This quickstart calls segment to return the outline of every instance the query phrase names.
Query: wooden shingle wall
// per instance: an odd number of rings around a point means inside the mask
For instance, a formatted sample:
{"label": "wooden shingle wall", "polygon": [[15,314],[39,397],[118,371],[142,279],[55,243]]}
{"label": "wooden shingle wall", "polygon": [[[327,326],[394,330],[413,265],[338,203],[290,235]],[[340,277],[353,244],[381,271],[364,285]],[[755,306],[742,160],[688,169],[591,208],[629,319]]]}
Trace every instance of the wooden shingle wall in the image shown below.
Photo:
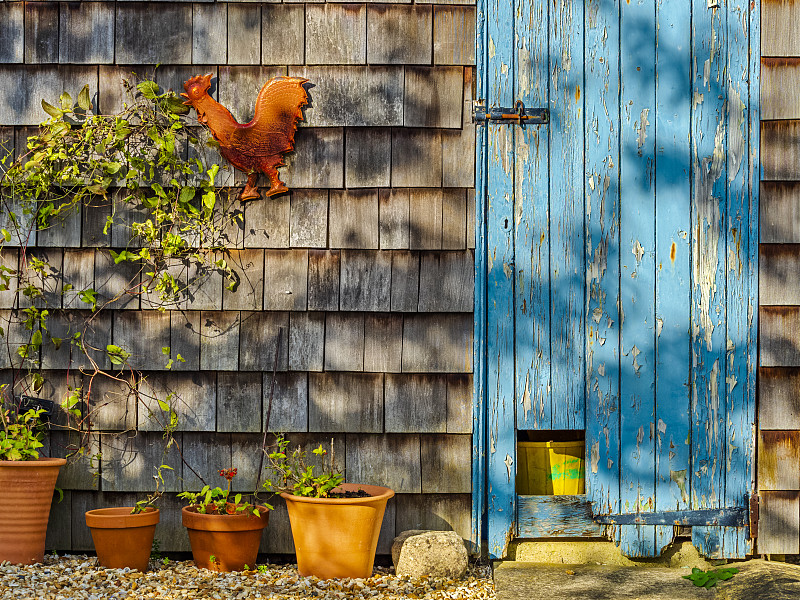
{"label": "wooden shingle wall", "polygon": [[[270,77],[284,73],[310,79],[312,102],[283,175],[292,193],[246,204],[240,224],[231,228],[227,259],[243,282],[235,293],[223,288],[223,279],[176,270],[193,292],[179,307],[160,313],[146,296],[124,299],[92,322],[89,338],[129,349],[132,364],[148,376],[139,386],[163,395],[173,391],[180,420],[178,439],[190,465],[215,485],[218,468],[238,467],[237,488],[251,490],[257,475],[261,437],[277,358],[270,429],[284,431],[305,448],[335,438],[336,454],[352,481],[390,485],[398,494],[387,510],[379,551],[387,553],[394,533],[411,528],[454,529],[466,538],[470,530],[471,452],[474,130],[470,122],[474,57],[475,9],[471,0],[444,0],[440,3],[349,4],[286,2],[0,2],[0,140],[21,149],[30,127],[45,119],[40,99],[54,100],[64,89],[75,95],[86,82],[100,111],[111,112],[124,101],[120,79],[133,71],[179,92],[188,76],[212,72],[216,78],[212,94],[242,122],[250,119],[258,89]],[[82,512],[96,506],[130,503],[152,488],[153,467],[165,462],[176,469],[165,477],[169,492],[198,489],[201,484],[172,451],[162,457],[162,436],[146,405],[135,403],[120,386],[98,383],[89,402],[95,411],[93,444],[103,455],[98,478],[81,465],[66,469],[60,481],[66,500],[54,506],[48,547],[64,550],[92,549]],[[110,205],[80,213],[40,236],[27,252],[45,254],[56,269],[56,279],[78,290],[92,286],[103,299],[111,298],[129,279],[108,252],[128,242],[117,228],[102,232]],[[81,360],[46,343],[39,358],[49,380],[43,393],[60,400],[69,380],[79,386]],[[52,337],[59,337],[89,316],[74,297],[53,292]],[[173,493],[162,503],[161,550],[189,548]],[[284,507],[278,501],[262,549],[267,552],[293,551]],[[0,292],[1,312],[21,307],[12,292]],[[3,264],[17,265],[21,251],[10,244],[1,254]],[[226,185],[243,185],[243,175],[225,171],[216,179]],[[186,359],[166,371],[162,346]],[[65,434],[52,434],[51,453],[63,451]],[[4,381],[10,377],[8,353],[0,357]]]}
{"label": "wooden shingle wall", "polygon": [[760,337],[758,471],[758,486],[762,504],[758,544],[759,553],[800,554],[800,166],[800,27],[800,0],[762,0],[761,139],[762,178],[760,208]]}

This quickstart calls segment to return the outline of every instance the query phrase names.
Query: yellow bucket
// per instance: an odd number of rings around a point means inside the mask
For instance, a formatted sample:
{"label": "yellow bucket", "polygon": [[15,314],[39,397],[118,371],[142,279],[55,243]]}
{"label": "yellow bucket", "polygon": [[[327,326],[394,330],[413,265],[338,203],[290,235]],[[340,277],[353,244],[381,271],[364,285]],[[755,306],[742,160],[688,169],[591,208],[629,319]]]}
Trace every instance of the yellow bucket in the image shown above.
{"label": "yellow bucket", "polygon": [[516,493],[522,495],[579,495],[585,492],[584,441],[571,441],[567,442],[517,442],[517,460]]}

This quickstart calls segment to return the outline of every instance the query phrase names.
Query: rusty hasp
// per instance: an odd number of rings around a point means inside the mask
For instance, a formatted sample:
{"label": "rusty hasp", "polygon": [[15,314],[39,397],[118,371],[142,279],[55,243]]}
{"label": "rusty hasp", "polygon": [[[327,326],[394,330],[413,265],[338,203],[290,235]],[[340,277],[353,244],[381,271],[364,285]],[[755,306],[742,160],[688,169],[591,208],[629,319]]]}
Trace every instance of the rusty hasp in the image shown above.
{"label": "rusty hasp", "polygon": [[540,125],[549,123],[549,110],[545,108],[527,108],[522,101],[518,100],[515,104],[514,108],[504,107],[492,107],[488,109],[480,102],[476,102],[474,108],[473,120],[477,123],[484,123],[488,122],[512,124],[518,124],[523,127],[528,124],[533,124]]}
{"label": "rusty hasp", "polygon": [[298,121],[303,119],[302,108],[308,104],[307,92],[303,86],[308,79],[281,76],[273,78],[264,84],[256,99],[254,117],[249,123],[239,124],[231,113],[208,94],[211,84],[212,74],[193,77],[183,84],[186,92],[180,95],[188,99],[183,103],[195,108],[198,120],[207,126],[220,145],[220,152],[234,167],[247,173],[248,181],[240,197],[241,202],[260,198],[257,181],[259,171],[265,174],[270,178],[270,189],[264,194],[268,197],[288,191],[286,186],[280,179],[276,168],[284,165],[283,156],[294,149],[294,138]]}

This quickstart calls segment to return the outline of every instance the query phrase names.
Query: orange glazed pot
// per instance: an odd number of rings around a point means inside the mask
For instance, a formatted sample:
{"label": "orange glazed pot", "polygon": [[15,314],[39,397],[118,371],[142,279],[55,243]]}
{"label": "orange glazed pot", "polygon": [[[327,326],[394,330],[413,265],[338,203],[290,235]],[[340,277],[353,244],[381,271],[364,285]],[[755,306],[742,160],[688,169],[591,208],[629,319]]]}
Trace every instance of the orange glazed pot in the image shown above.
{"label": "orange glazed pot", "polygon": [[90,510],[85,513],[86,524],[90,528],[99,564],[109,568],[123,568],[127,567],[143,572],[147,570],[156,527],[160,519],[159,510],[149,506],[143,513],[130,514],[133,507],[119,507]]}
{"label": "orange glazed pot", "polygon": [[371,496],[358,498],[314,498],[297,496],[286,493],[280,494],[286,501],[297,556],[298,572],[304,576],[314,575],[321,579],[340,578],[367,578],[371,576],[381,526],[387,501],[394,496],[394,491],[386,487],[344,483],[338,489],[352,491],[364,490]]}
{"label": "orange glazed pot", "polygon": [[19,461],[0,461],[0,542],[0,562],[7,561],[17,564],[32,564],[42,562],[44,555],[46,532],[53,495],[59,470],[67,461],[62,458],[40,458],[35,460]]}
{"label": "orange glazed pot", "polygon": [[[197,513],[196,506],[182,508],[182,523],[187,528],[194,561],[198,567],[227,572],[243,570],[245,564],[251,568],[255,567],[263,529],[268,525],[269,511],[265,506],[258,506],[260,518],[251,513],[227,515]],[[210,561],[213,555],[214,562]]]}

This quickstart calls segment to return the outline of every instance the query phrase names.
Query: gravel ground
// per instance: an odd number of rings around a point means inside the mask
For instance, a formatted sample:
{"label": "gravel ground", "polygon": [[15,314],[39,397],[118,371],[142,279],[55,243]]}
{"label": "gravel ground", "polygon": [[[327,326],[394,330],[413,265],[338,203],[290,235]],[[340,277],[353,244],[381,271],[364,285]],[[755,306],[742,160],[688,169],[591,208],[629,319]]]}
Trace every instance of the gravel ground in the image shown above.
{"label": "gravel ground", "polygon": [[264,565],[263,572],[219,573],[195,567],[193,561],[171,561],[165,565],[158,563],[147,573],[122,569],[108,569],[96,566],[96,558],[83,555],[46,556],[44,563],[30,566],[0,565],[0,598],[40,600],[189,599],[241,600],[259,598],[289,599],[310,598],[325,600],[355,599],[496,600],[490,567],[473,565],[462,580],[424,578],[416,580],[395,576],[392,569],[377,567],[372,578],[321,581],[313,577],[301,577],[292,565]]}

